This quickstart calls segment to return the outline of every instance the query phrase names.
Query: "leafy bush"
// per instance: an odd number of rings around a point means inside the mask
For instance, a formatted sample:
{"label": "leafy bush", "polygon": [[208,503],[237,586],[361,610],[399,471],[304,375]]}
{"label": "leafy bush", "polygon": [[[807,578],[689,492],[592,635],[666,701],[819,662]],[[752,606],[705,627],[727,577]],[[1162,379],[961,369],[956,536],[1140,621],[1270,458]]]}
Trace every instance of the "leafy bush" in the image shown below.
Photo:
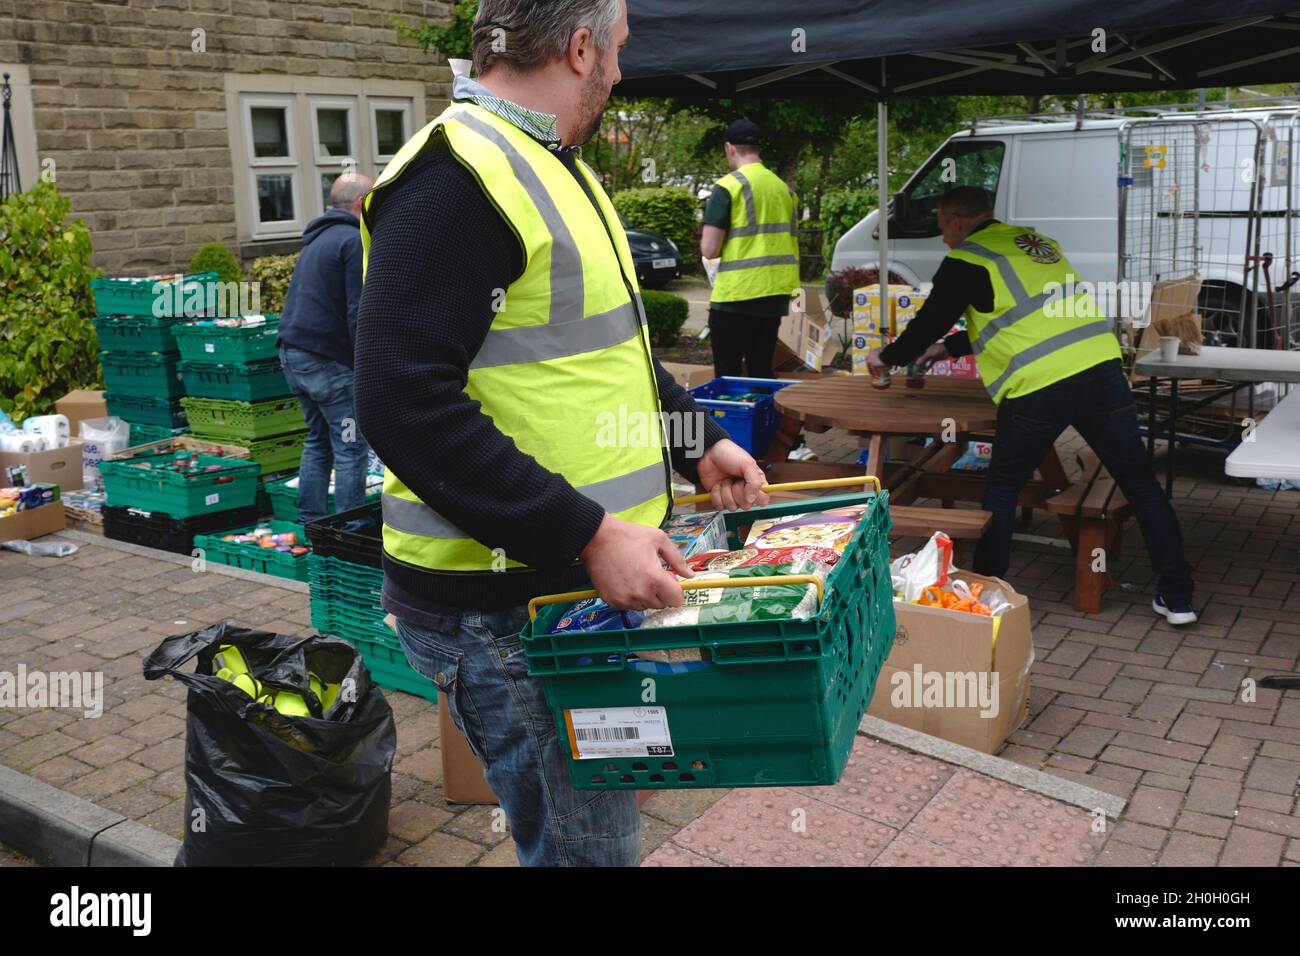
{"label": "leafy bush", "polygon": [[857,189],[828,192],[822,198],[821,214],[824,226],[823,243],[823,256],[828,270],[831,266],[835,245],[848,230],[878,206],[877,193],[873,190]]}
{"label": "leafy bush", "polygon": [[298,253],[288,255],[259,257],[250,263],[248,274],[251,280],[259,283],[260,308],[264,314],[278,314],[282,312],[290,281],[298,260]]}
{"label": "leafy bush", "polygon": [[191,258],[188,269],[188,273],[216,272],[221,283],[242,281],[243,271],[237,258],[223,243],[213,242],[202,246]]}
{"label": "leafy bush", "polygon": [[100,388],[97,335],[92,322],[95,312],[90,280],[101,273],[90,266],[92,246],[89,230],[80,218],[64,223],[72,205],[53,184],[42,180],[26,192],[9,196],[0,206],[0,292],[0,406],[18,422],[31,415],[53,413],[55,400],[73,388]]}
{"label": "leafy bush", "polygon": [[[879,272],[878,268],[858,267],[850,267],[829,273],[824,286],[831,313],[841,318],[851,318],[853,303],[853,293],[855,289],[879,284]],[[890,284],[906,284],[906,279],[891,270],[890,277]]]}
{"label": "leafy bush", "polygon": [[672,347],[676,345],[679,337],[680,331],[688,316],[689,302],[683,297],[662,291],[644,290],[641,294],[645,309],[650,334],[651,346],[656,347]]}
{"label": "leafy bush", "polygon": [[699,270],[698,247],[694,239],[696,232],[696,201],[687,189],[674,187],[647,187],[618,191],[612,198],[613,204],[625,221],[628,228],[644,230],[661,234],[676,244],[683,260],[682,272]]}

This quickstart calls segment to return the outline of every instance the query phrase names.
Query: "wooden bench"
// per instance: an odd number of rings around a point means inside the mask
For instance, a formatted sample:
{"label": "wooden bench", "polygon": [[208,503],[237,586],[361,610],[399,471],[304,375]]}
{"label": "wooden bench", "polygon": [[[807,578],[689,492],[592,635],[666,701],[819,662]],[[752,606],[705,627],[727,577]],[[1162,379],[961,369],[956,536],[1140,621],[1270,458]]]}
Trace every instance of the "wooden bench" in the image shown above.
{"label": "wooden bench", "polygon": [[[1132,515],[1130,506],[1114,479],[1090,451],[1079,455],[1083,475],[1069,489],[1048,499],[1046,509],[1059,517],[1076,554],[1076,568],[1074,608],[1085,613],[1096,613],[1100,610],[1101,594],[1112,582],[1106,568],[1110,561],[1120,558],[1124,521]],[[1102,570],[1094,570],[1094,565],[1100,557]]]}

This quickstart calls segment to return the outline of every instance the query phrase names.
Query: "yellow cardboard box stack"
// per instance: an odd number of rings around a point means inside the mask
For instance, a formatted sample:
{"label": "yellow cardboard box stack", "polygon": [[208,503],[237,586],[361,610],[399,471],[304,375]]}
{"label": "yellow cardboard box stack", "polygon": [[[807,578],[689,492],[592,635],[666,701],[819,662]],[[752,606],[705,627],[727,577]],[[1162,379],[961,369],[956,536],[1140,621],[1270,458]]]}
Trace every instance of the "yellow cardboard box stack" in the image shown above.
{"label": "yellow cardboard box stack", "polygon": [[925,302],[926,294],[907,284],[890,284],[888,292],[889,317],[882,317],[880,311],[880,293],[878,285],[863,287],[854,290],[853,309],[853,374],[868,375],[867,355],[872,349],[886,346],[903,331]]}

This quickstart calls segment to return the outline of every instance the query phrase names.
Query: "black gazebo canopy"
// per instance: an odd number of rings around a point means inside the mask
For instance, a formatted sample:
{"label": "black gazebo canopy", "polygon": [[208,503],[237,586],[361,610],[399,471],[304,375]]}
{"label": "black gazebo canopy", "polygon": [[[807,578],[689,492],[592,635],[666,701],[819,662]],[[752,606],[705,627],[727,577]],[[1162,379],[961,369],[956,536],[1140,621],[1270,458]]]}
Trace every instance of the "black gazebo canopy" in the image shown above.
{"label": "black gazebo canopy", "polygon": [[764,96],[842,96],[857,90],[870,99],[903,95],[1040,94],[1199,88],[1300,80],[1300,10],[1274,0],[1241,0],[1228,4],[1206,0],[801,0],[628,0],[631,41],[621,58],[622,81],[614,90],[619,95],[722,97],[751,93]]}

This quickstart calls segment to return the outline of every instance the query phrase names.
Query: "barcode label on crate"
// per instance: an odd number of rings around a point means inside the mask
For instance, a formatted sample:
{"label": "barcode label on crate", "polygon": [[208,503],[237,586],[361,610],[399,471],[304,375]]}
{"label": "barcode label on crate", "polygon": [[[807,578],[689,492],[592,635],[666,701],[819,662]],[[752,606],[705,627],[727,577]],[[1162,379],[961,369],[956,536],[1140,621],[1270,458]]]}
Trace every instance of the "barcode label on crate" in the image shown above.
{"label": "barcode label on crate", "polygon": [[215,343],[208,342],[204,344],[205,352],[208,353],[215,353]]}
{"label": "barcode label on crate", "polygon": [[577,759],[600,759],[618,757],[649,757],[674,756],[665,707],[636,707],[631,708],[576,709],[564,711],[572,751]]}
{"label": "barcode label on crate", "polygon": [[215,493],[205,496],[205,505],[208,506],[214,505],[218,503],[220,499],[219,493]]}

